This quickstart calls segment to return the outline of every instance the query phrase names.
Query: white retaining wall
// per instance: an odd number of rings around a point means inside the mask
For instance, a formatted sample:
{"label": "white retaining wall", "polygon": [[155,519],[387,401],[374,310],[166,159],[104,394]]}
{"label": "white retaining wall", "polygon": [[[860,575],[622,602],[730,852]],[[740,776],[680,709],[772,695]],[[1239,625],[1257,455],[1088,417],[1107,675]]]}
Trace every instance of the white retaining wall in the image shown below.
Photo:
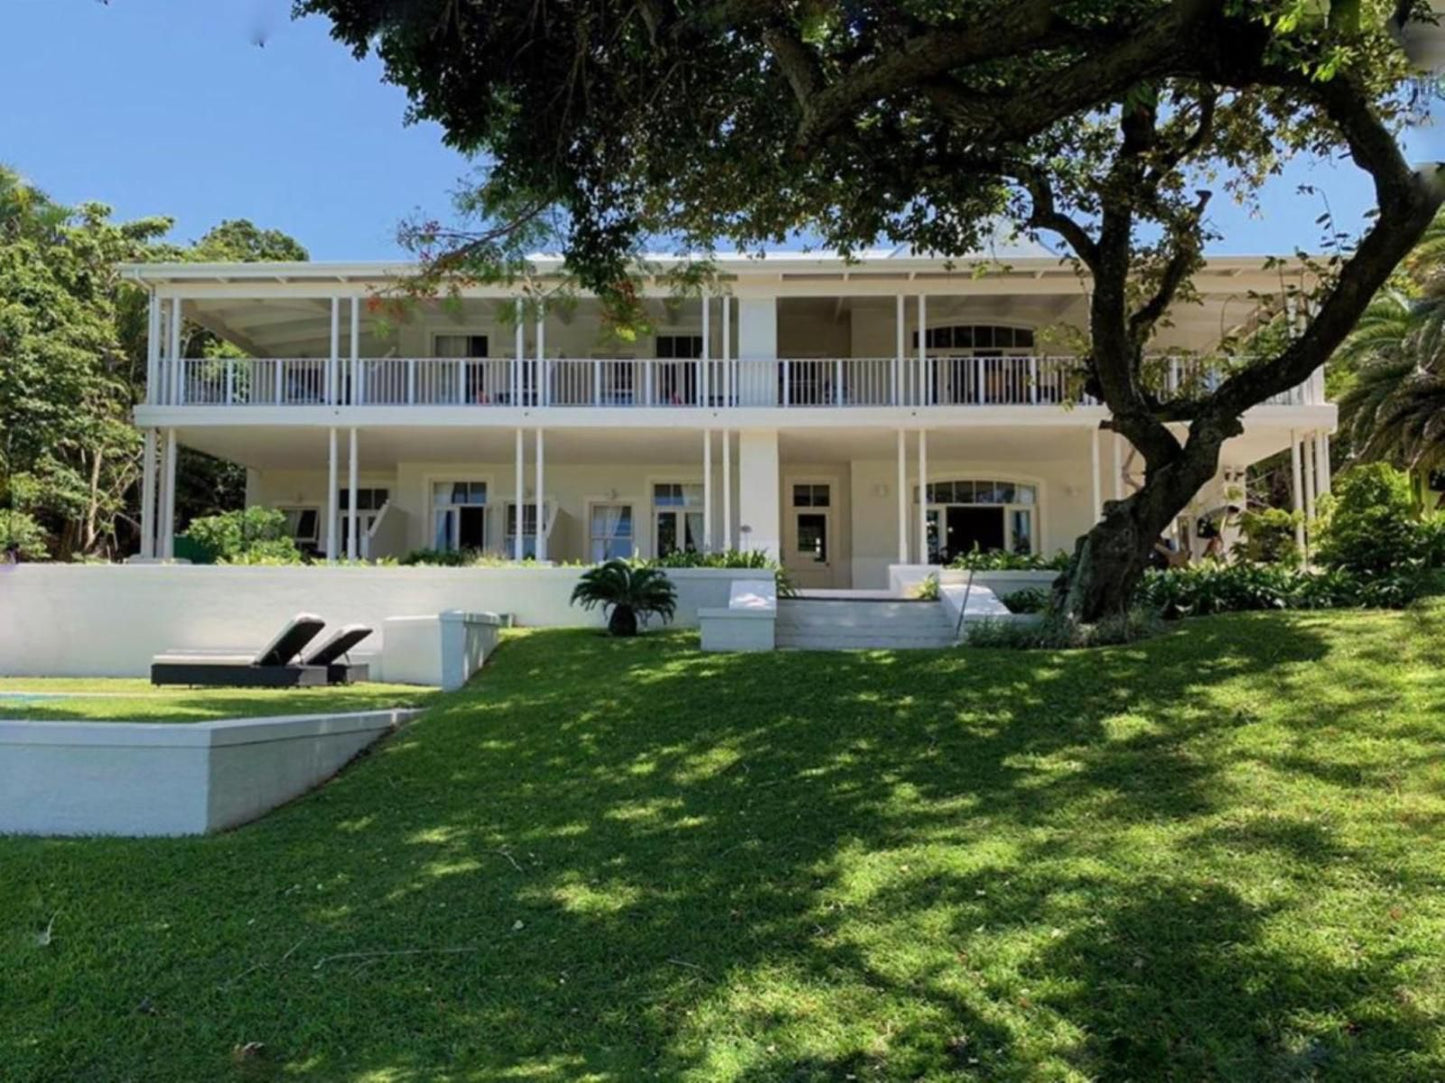
{"label": "white retaining wall", "polygon": [[416,715],[418,710],[380,711],[188,723],[0,721],[0,834],[160,836],[192,835],[222,830],[252,820],[323,782],[374,741]]}
{"label": "white retaining wall", "polygon": [[[268,642],[287,619],[299,612],[316,613],[332,625],[363,623],[376,630],[355,654],[359,661],[381,656],[386,618],[457,610],[511,614],[521,626],[602,626],[601,609],[589,612],[571,606],[568,600],[582,569],[558,567],[445,568],[284,566],[256,567],[169,565],[59,565],[27,564],[0,575],[0,676],[146,676],[152,655],[170,648],[255,648]],[[696,627],[699,607],[725,606],[736,569],[670,569],[668,573],[679,593],[675,624]]]}
{"label": "white retaining wall", "polygon": [[459,688],[479,669],[497,645],[504,620],[496,614],[449,611],[434,615],[389,617],[384,626],[384,649],[379,679],[389,682],[435,686],[447,690]]}

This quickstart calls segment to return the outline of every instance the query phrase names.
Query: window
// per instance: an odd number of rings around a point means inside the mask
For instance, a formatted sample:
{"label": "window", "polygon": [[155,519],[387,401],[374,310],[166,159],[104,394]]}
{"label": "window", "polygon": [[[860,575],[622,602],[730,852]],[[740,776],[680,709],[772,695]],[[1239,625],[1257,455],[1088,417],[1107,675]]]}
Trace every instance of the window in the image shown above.
{"label": "window", "polygon": [[794,484],[793,489],[793,507],[810,507],[825,508],[830,506],[830,486],[826,484]]}
{"label": "window", "polygon": [[278,509],[285,515],[289,534],[298,545],[316,545],[319,540],[319,509],[314,507],[283,507]]}
{"label": "window", "polygon": [[827,531],[828,517],[825,513],[799,513],[796,518],[797,550],[799,556],[809,558],[823,564],[828,560],[827,547]]}
{"label": "window", "polygon": [[[537,550],[537,506],[535,502],[527,502],[522,505],[522,521],[523,525],[522,558],[535,558]],[[509,502],[506,508],[505,553],[509,558],[516,553],[517,506],[516,502]]]}
{"label": "window", "polygon": [[633,519],[631,504],[594,504],[590,510],[589,545],[590,560],[598,563],[613,559],[629,559],[634,553]]}
{"label": "window", "polygon": [[471,358],[482,359],[488,357],[489,340],[487,335],[473,334],[439,334],[434,337],[434,356],[444,358]]}
{"label": "window", "polygon": [[434,522],[433,547],[439,550],[481,549],[485,547],[487,484],[478,480],[433,483],[433,518]]}
{"label": "window", "polygon": [[[964,351],[968,352],[977,351],[986,353],[1001,350],[1032,350],[1035,344],[1034,331],[1029,328],[981,324],[960,324],[946,326],[932,327],[927,330],[927,349],[953,352]],[[916,351],[919,336],[916,331],[912,334],[912,345]]]}
{"label": "window", "polygon": [[[379,511],[387,502],[389,497],[389,490],[385,488],[357,488],[357,512]],[[344,513],[350,509],[350,490],[346,488],[341,488],[338,493],[338,506]]]}
{"label": "window", "polygon": [[[975,548],[986,551],[1004,549],[1021,554],[1035,552],[1035,510],[1039,499],[1036,485],[1000,480],[973,479],[931,482],[926,486],[929,559],[946,562]],[[914,488],[914,502],[918,500],[918,489]]]}
{"label": "window", "polygon": [[704,515],[702,510],[703,486],[694,484],[662,483],[655,485],[653,493],[654,515],[654,554],[663,557],[678,551],[694,552],[703,549]]}
{"label": "window", "polygon": [[701,335],[670,334],[668,335],[657,335],[655,339],[655,356],[660,359],[701,359],[703,340]]}

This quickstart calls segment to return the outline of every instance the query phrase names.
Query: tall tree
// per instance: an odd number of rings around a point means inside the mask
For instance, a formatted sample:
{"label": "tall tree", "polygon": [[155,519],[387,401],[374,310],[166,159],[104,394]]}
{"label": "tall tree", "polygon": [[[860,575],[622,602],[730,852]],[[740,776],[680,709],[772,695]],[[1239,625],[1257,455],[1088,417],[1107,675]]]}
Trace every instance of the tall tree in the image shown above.
{"label": "tall tree", "polygon": [[143,256],[151,242],[169,228],[169,220],[154,218],[119,224],[110,221],[108,208],[92,202],[72,209],[58,204],[12,171],[0,167],[0,505],[33,516],[47,529],[57,556],[106,554],[137,474],[138,436],[128,418],[141,368],[119,332],[120,310],[137,302],[135,289],[119,280],[115,264]]}
{"label": "tall tree", "polygon": [[[1157,537],[1214,472],[1246,409],[1303,381],[1324,362],[1426,227],[1443,197],[1432,170],[1417,174],[1396,145],[1412,72],[1397,39],[1429,6],[1418,0],[984,0],[559,0],[541,5],[531,0],[298,0],[296,12],[328,15],[335,35],[360,55],[373,50],[411,98],[413,116],[439,121],[452,145],[494,163],[467,203],[486,220],[470,233],[421,232],[441,271],[489,274],[514,266],[541,220],[557,221],[563,250],[579,283],[626,307],[629,260],[649,236],[670,236],[704,252],[722,238],[750,248],[805,230],[848,252],[885,237],[949,256],[976,250],[996,215],[1061,240],[1090,277],[1089,348],[1082,379],[1145,460],[1145,484],[1126,499],[1107,503],[1102,521],[1080,540],[1055,601],[1073,618],[1090,621],[1125,607]],[[1327,262],[1307,328],[1269,355],[1235,367],[1214,390],[1191,386],[1166,397],[1151,378],[1149,344],[1173,305],[1187,302],[1208,234],[1208,186],[1220,178],[1231,195],[1248,200],[1288,155],[1344,151],[1373,181],[1379,214],[1350,254]]]}

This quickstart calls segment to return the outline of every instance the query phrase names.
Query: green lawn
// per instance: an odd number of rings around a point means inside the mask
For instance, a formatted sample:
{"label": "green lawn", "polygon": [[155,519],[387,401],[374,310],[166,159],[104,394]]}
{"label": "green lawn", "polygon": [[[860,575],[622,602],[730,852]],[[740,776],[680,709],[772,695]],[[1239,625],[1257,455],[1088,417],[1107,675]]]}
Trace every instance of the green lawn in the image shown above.
{"label": "green lawn", "polygon": [[1399,614],[1257,614],[1196,620],[1144,645],[1097,652],[703,655],[686,633],[621,643],[569,630],[512,636],[471,689],[437,699],[432,712],[329,785],[257,823],[222,837],[185,841],[0,841],[0,1074],[7,1080],[729,1080],[1430,1080],[1445,1076],[1445,605]]}
{"label": "green lawn", "polygon": [[401,685],[365,684],[341,687],[284,689],[246,689],[156,688],[145,679],[49,678],[0,678],[0,720],[62,720],[190,722],[232,718],[366,710],[423,705],[438,693],[434,690]]}

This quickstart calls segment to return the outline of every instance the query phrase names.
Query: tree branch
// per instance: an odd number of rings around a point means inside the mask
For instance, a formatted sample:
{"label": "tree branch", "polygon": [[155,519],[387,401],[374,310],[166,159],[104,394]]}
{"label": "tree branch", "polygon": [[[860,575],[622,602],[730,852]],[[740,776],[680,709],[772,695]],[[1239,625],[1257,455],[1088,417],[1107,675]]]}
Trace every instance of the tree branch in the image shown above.
{"label": "tree branch", "polygon": [[1176,226],[1174,248],[1153,294],[1148,301],[1129,317],[1129,333],[1136,349],[1141,351],[1149,334],[1171,305],[1179,289],[1198,265],[1201,257],[1201,240],[1198,227],[1212,194],[1202,189],[1193,208],[1185,214],[1185,220]]}

